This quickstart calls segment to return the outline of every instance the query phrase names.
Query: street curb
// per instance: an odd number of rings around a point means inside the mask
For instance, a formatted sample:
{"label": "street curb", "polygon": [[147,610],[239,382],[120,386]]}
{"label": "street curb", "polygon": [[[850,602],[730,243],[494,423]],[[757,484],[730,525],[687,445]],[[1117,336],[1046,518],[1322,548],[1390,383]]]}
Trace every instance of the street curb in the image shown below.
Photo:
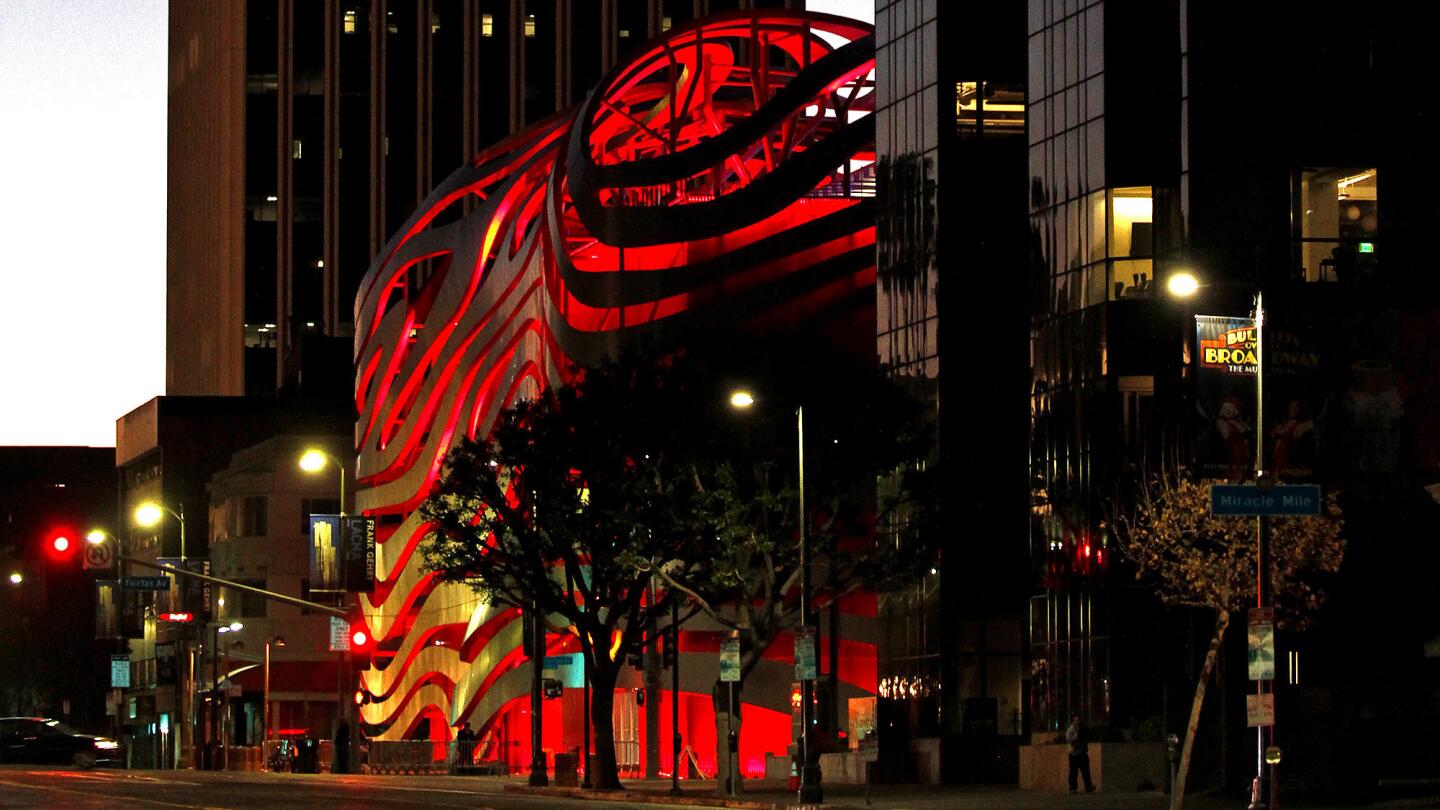
{"label": "street curb", "polygon": [[667,793],[657,793],[633,790],[619,790],[611,791],[563,787],[536,787],[514,784],[505,786],[504,792],[540,796],[554,796],[597,801],[677,805],[710,808],[731,808],[735,810],[787,810],[793,805],[762,801],[734,799],[717,796],[702,796],[692,795],[674,796]]}

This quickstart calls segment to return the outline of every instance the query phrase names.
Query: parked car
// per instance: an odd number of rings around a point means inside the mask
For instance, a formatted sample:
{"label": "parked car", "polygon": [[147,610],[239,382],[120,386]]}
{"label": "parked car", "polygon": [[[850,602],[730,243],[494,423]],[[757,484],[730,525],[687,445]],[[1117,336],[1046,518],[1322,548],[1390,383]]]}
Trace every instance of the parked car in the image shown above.
{"label": "parked car", "polygon": [[43,763],[64,764],[80,768],[89,768],[99,765],[121,765],[123,760],[119,743],[109,738],[79,733],[55,719],[32,717],[0,717],[0,762],[39,764]]}

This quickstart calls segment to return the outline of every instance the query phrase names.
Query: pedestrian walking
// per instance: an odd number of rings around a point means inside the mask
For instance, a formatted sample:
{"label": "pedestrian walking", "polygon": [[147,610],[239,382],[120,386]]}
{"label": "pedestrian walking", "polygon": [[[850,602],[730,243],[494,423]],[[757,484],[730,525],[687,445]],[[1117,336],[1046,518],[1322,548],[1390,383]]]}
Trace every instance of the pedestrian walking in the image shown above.
{"label": "pedestrian walking", "polygon": [[1094,786],[1092,782],[1088,752],[1088,735],[1080,717],[1076,715],[1064,735],[1069,746],[1068,761],[1068,782],[1071,794],[1077,793],[1077,773],[1083,777],[1086,792],[1094,792]]}

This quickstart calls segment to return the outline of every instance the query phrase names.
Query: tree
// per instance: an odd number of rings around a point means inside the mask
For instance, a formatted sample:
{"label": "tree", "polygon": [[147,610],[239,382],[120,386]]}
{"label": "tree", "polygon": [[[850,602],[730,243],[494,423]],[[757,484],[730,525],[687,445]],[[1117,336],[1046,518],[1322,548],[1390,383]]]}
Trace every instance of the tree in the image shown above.
{"label": "tree", "polygon": [[613,741],[613,688],[628,655],[640,652],[655,619],[669,611],[669,593],[646,597],[651,575],[633,561],[689,560],[704,552],[691,507],[697,496],[684,466],[691,440],[679,415],[692,397],[662,363],[626,362],[586,370],[575,383],[547,391],[504,412],[492,436],[463,440],[449,453],[438,489],[421,505],[421,515],[435,527],[421,547],[425,568],[450,581],[462,582],[491,602],[527,609],[537,603],[541,616],[559,616],[563,624],[554,629],[577,637],[593,684],[592,717],[598,769],[596,784],[602,788],[620,788]]}
{"label": "tree", "polygon": [[[666,588],[679,591],[715,623],[737,634],[741,651],[740,681],[734,685],[737,702],[751,673],[779,636],[802,623],[798,603],[802,571],[798,545],[799,511],[796,405],[805,405],[807,531],[812,556],[814,592],[829,604],[861,588],[883,590],[914,581],[934,564],[932,525],[935,471],[922,463],[933,446],[932,426],[919,399],[884,369],[858,369],[848,360],[810,348],[758,357],[742,354],[722,377],[742,381],[757,393],[756,412],[730,415],[711,431],[719,440],[692,460],[702,532],[711,540],[706,558],[652,569]],[[717,771],[732,774],[726,724],[741,725],[740,716],[730,717],[728,685],[715,681]]]}
{"label": "tree", "polygon": [[[656,359],[639,354],[579,374],[576,381],[506,410],[490,437],[464,440],[448,455],[440,485],[420,509],[436,530],[420,546],[425,567],[447,580],[464,583],[492,602],[526,608],[538,601],[541,614],[561,617],[559,631],[577,636],[596,688],[592,711],[601,787],[617,787],[611,715],[614,683],[628,656],[642,652],[656,619],[667,612],[672,599],[686,599],[689,611],[703,610],[725,626],[740,629],[747,675],[779,633],[794,625],[798,566],[793,405],[807,392],[807,485],[812,546],[831,598],[859,586],[899,578],[928,567],[932,556],[898,545],[898,534],[877,554],[869,529],[876,511],[876,475],[903,470],[926,446],[926,421],[902,387],[823,349],[795,342],[780,346],[736,344]],[[730,388],[742,381],[760,391],[760,413],[739,419],[726,405]],[[653,577],[661,587],[646,596]]]}
{"label": "tree", "polygon": [[[1166,475],[1141,484],[1132,511],[1115,519],[1115,526],[1140,580],[1151,585],[1163,603],[1209,610],[1214,613],[1214,630],[1195,689],[1175,785],[1172,789],[1172,807],[1181,808],[1193,747],[1208,684],[1233,613],[1254,605],[1256,597],[1256,520],[1249,518],[1212,516],[1208,486],[1180,476]],[[1267,518],[1271,555],[1271,582],[1277,619],[1284,627],[1303,628],[1324,599],[1317,577],[1338,572],[1344,556],[1343,521],[1336,494],[1329,494],[1322,516]]]}

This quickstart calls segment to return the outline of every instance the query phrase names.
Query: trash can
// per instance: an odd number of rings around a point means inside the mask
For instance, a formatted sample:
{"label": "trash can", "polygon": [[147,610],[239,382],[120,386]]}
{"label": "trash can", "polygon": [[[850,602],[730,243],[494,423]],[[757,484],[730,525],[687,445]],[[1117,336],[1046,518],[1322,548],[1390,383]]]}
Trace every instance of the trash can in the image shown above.
{"label": "trash can", "polygon": [[567,753],[556,753],[554,757],[554,785],[561,787],[579,787],[578,771],[579,761],[579,755],[576,751]]}

